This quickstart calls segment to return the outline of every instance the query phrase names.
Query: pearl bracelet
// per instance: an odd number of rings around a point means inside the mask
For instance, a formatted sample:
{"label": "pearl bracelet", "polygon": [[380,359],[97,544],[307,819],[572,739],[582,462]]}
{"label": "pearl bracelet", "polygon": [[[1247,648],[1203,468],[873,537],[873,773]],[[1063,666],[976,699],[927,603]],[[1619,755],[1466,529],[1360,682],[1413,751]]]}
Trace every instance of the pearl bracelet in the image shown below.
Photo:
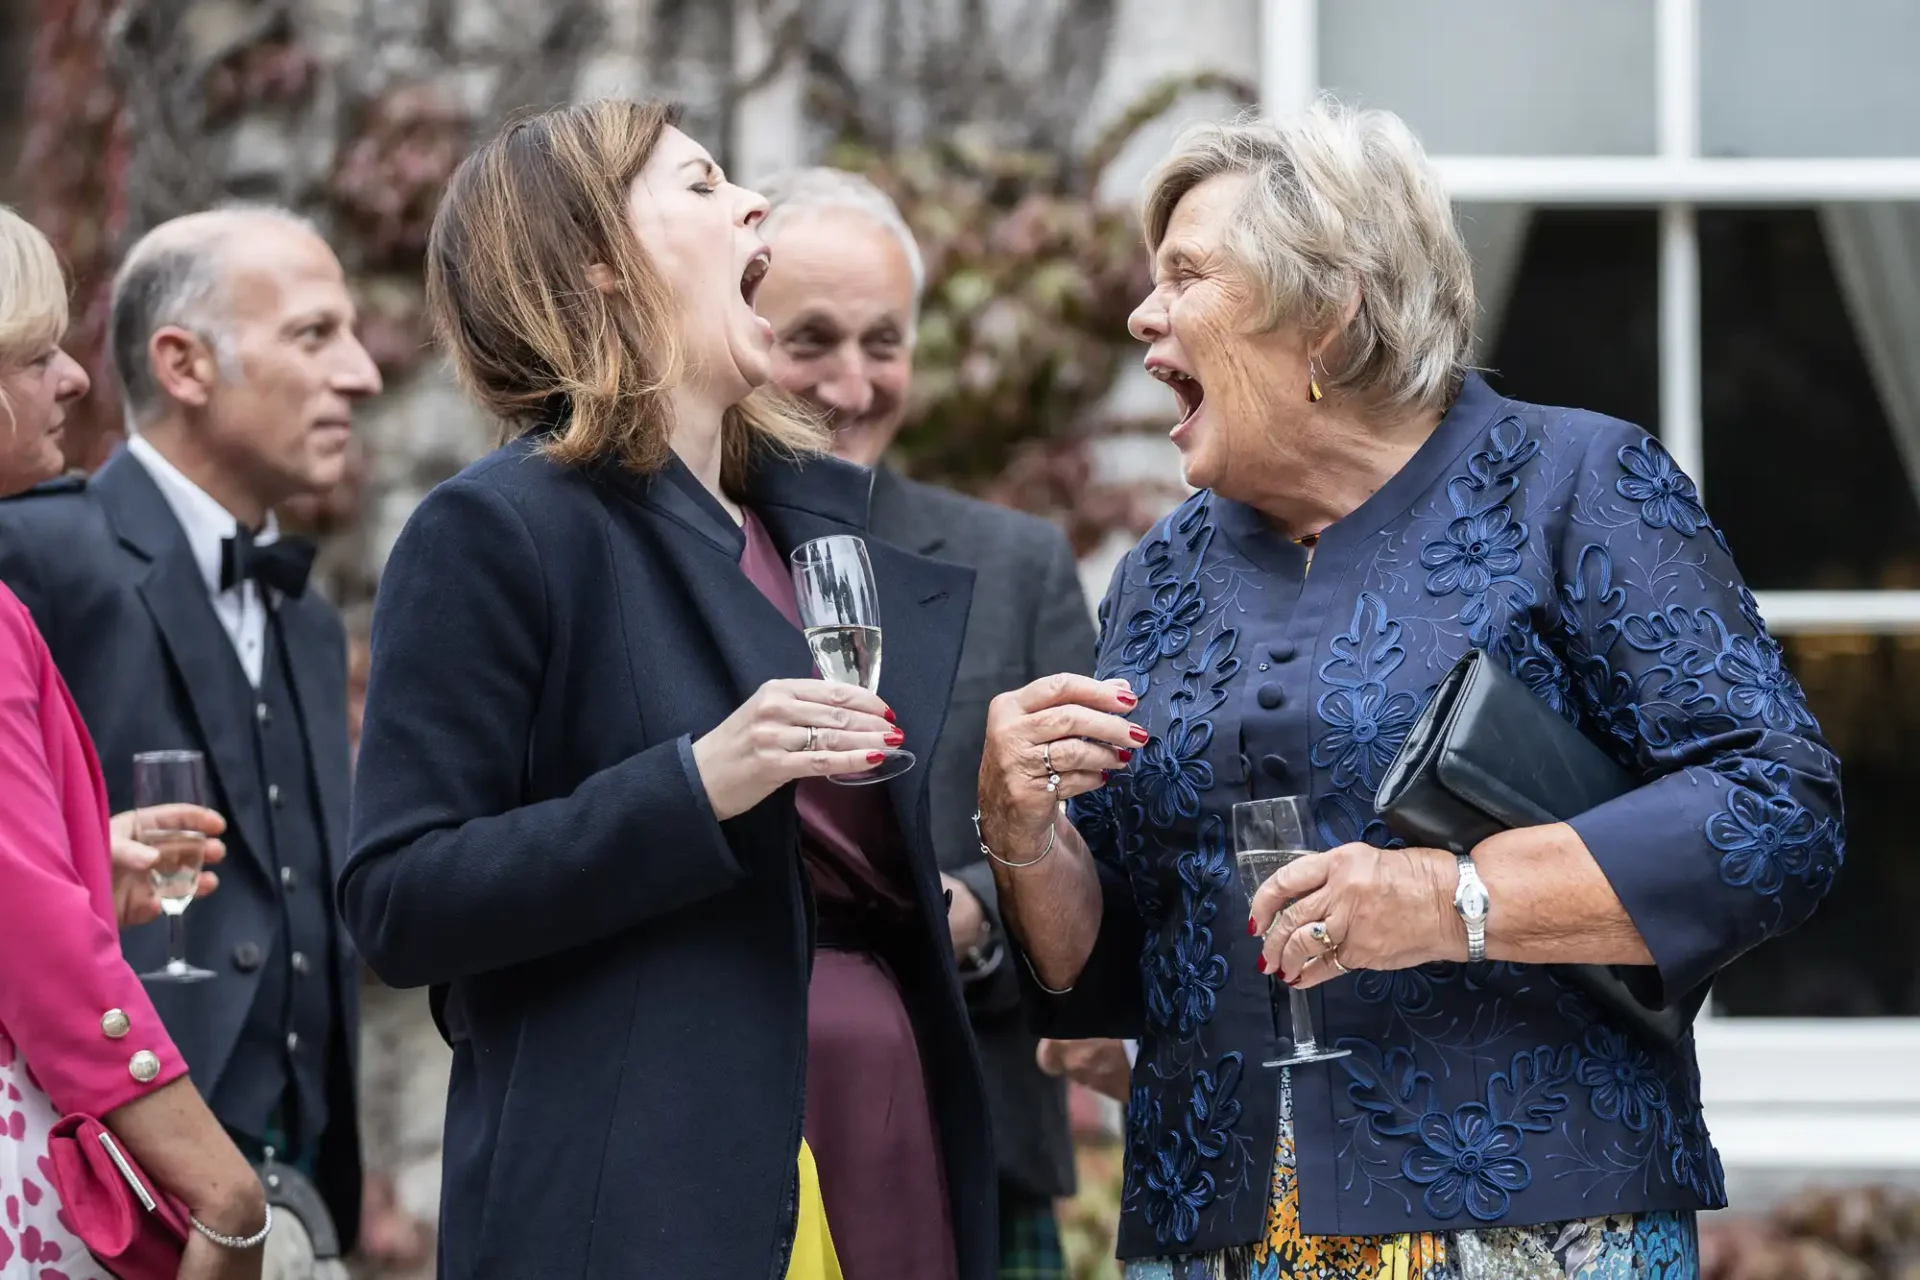
{"label": "pearl bracelet", "polygon": [[215,1231],[204,1224],[196,1217],[190,1215],[189,1220],[193,1228],[200,1234],[214,1243],[230,1250],[250,1250],[263,1244],[271,1231],[273,1220],[273,1208],[270,1203],[265,1206],[266,1220],[262,1227],[251,1236],[242,1237],[226,1235]]}

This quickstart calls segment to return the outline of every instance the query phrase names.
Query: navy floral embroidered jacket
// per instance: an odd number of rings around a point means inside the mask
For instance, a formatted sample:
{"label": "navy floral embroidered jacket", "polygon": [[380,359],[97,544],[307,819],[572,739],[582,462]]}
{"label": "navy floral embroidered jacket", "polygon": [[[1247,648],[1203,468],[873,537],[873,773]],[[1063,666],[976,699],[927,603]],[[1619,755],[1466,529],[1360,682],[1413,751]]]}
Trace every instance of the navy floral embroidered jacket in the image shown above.
{"label": "navy floral embroidered jacket", "polygon": [[[1236,800],[1308,793],[1323,843],[1394,843],[1372,807],[1376,785],[1438,679],[1469,646],[1487,649],[1643,781],[1639,788],[1573,822],[1649,946],[1668,999],[1694,988],[1745,950],[1804,921],[1829,887],[1844,854],[1838,768],[1693,485],[1656,440],[1617,419],[1505,400],[1472,376],[1436,431],[1399,475],[1321,537],[1312,560],[1247,507],[1202,491],[1167,518],[1122,562],[1103,605],[1098,676],[1126,675],[1142,698],[1133,718],[1153,733],[1128,770],[1069,809],[1101,868],[1105,916],[1092,957],[1070,994],[1050,997],[1028,982],[1046,1034],[1141,1038],[1130,1103],[1120,1256],[1180,1254],[1251,1242],[1260,1233],[1275,1146],[1279,1072],[1260,1066],[1288,1032],[1245,931],[1227,814]],[[1704,1126],[1691,1036],[1674,1052],[1639,1042],[1542,966],[1436,963],[1400,972],[1360,972],[1314,989],[1320,1032],[1352,1056],[1292,1071],[1301,1218],[1307,1232],[1346,1235],[1510,1225],[1725,1204],[1721,1167]]]}

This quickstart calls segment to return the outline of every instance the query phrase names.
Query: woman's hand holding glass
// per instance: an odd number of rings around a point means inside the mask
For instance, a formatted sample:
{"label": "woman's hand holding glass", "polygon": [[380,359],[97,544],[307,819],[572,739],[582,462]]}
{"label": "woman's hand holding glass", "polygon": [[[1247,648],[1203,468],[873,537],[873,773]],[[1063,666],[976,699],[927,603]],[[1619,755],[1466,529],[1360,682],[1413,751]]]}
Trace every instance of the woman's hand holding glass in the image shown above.
{"label": "woman's hand holding glass", "polygon": [[[1458,872],[1453,855],[1432,849],[1384,849],[1365,843],[1351,843],[1299,858],[1272,874],[1252,897],[1249,931],[1264,936],[1264,971],[1297,988],[1310,987],[1356,970],[1394,971],[1442,960],[1464,961],[1467,957],[1465,929],[1452,904]],[[1316,924],[1324,928],[1325,941],[1316,935]]]}
{"label": "woman's hand holding glass", "polygon": [[1103,787],[1108,772],[1128,765],[1133,750],[1147,742],[1147,731],[1123,718],[1138,702],[1124,679],[1099,681],[1080,675],[1056,674],[996,697],[989,707],[979,786],[982,840],[1012,859],[1033,857],[1054,819],[1058,802]]}
{"label": "woman's hand holding glass", "polygon": [[813,679],[787,679],[766,682],[726,720],[692,745],[696,765],[715,815],[723,821],[749,810],[786,783],[802,778],[854,773],[875,767],[905,739],[883,700],[857,685]]}

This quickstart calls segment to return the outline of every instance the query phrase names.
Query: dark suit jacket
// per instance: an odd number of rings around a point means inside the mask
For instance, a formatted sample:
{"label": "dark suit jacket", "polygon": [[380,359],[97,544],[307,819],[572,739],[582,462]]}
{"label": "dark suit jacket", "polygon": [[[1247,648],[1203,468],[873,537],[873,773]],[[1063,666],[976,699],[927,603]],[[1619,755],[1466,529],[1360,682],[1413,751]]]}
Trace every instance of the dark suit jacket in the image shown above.
{"label": "dark suit jacket", "polygon": [[1034,1061],[1038,1041],[1025,1024],[1012,950],[1001,922],[991,867],[981,855],[973,824],[988,702],[997,695],[1054,672],[1092,672],[1096,635],[1070,547],[1059,529],[1045,520],[906,479],[885,468],[875,471],[870,518],[871,532],[912,551],[972,567],[978,575],[951,706],[931,766],[933,838],[941,869],[963,881],[981,901],[1000,947],[1001,961],[989,974],[966,983],[969,1007],[986,1068],[1000,1175],[1031,1196],[1058,1197],[1074,1190],[1074,1165],[1064,1082],[1042,1074]]}
{"label": "dark suit jacket", "polygon": [[[813,910],[801,864],[792,786],[723,824],[709,810],[690,748],[768,679],[807,677],[813,662],[801,636],[737,568],[742,533],[676,460],[656,476],[557,466],[520,440],[435,489],[413,514],[388,563],[377,607],[349,863],[340,887],[345,916],[374,970],[395,986],[429,985],[453,1051],[444,1158],[441,1276],[462,1279],[781,1277],[791,1239],[796,1158],[803,1122]],[[972,1049],[933,856],[926,768],[885,783],[909,853],[920,928],[895,968],[930,1070],[963,1280],[993,1277],[997,1255],[995,1183],[978,1058]],[[888,642],[881,694],[896,712],[909,749],[924,751],[940,732],[955,673],[973,574],[869,539]],[[783,551],[810,537],[866,531],[867,472],[825,459],[805,466],[768,460],[755,474],[747,499]]]}
{"label": "dark suit jacket", "polygon": [[[261,956],[272,953],[280,928],[282,887],[265,851],[268,814],[254,764],[250,703],[224,696],[239,677],[231,642],[215,612],[184,532],[143,464],[123,451],[91,478],[59,480],[0,505],[0,576],[32,610],[97,746],[114,812],[132,808],[132,756],[138,751],[183,748],[205,753],[214,806],[229,820],[220,889],[187,914],[187,957],[217,976],[197,985],[149,985],[154,1002],[202,1094],[212,1096],[238,1039],[262,974]],[[336,867],[344,854],[349,786],[345,640],[337,614],[316,593],[279,604],[292,681],[305,715],[327,843]],[[330,1122],[317,1178],[344,1242],[354,1240],[360,1206],[357,1124]],[[352,1120],[357,1051],[359,964],[343,932],[333,946],[344,1027],[331,1113]],[[123,933],[123,949],[136,972],[157,969],[166,961],[166,925],[159,922]]]}

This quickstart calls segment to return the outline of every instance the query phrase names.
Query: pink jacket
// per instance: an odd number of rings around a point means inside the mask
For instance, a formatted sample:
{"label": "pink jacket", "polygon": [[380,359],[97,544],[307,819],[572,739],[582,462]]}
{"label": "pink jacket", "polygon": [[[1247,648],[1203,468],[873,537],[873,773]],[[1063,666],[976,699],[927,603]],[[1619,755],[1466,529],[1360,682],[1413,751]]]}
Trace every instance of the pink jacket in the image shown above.
{"label": "pink jacket", "polygon": [[29,612],[4,585],[0,585],[0,1030],[12,1040],[56,1108],[101,1116],[185,1074],[186,1068],[140,982],[121,956],[113,902],[106,790],[91,740]]}

